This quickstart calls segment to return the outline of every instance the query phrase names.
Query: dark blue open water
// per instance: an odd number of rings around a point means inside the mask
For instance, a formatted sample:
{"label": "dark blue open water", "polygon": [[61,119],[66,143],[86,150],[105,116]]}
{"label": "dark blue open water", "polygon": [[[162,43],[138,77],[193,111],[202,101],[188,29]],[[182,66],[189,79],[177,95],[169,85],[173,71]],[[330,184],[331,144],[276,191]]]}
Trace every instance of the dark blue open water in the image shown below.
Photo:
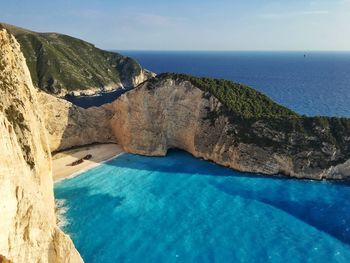
{"label": "dark blue open water", "polygon": [[[142,66],[156,73],[169,72],[183,73],[207,77],[222,78],[246,84],[266,94],[278,102],[302,114],[313,115],[350,116],[350,52],[311,52],[306,54],[298,52],[174,52],[140,51],[121,51],[122,54],[132,57],[139,61]],[[84,107],[99,106],[113,101],[125,91],[120,90],[94,97],[67,97],[67,99],[79,106]]]}
{"label": "dark blue open water", "polygon": [[271,97],[276,101],[302,114],[315,115],[350,116],[350,52],[322,52],[313,52],[307,53],[304,59],[304,53],[296,52],[177,52],[121,51],[122,54],[130,56],[139,61],[144,67],[157,73],[168,72],[186,73],[193,75],[227,79],[249,85]]}
{"label": "dark blue open water", "polygon": [[[255,176],[239,173],[193,157],[181,151],[170,151],[167,157],[148,157],[126,154],[86,172],[77,177],[55,184],[55,196],[67,210],[65,215],[68,222],[64,229],[72,238],[86,262],[256,262],[350,262],[350,185],[345,183],[318,182]],[[350,55],[341,53],[313,53],[304,58],[302,53],[195,53],[123,52],[136,58],[146,67],[158,73],[164,71],[182,72],[202,76],[220,77],[248,84],[271,96],[277,101],[301,113],[314,115],[318,114],[344,116],[350,116]]]}

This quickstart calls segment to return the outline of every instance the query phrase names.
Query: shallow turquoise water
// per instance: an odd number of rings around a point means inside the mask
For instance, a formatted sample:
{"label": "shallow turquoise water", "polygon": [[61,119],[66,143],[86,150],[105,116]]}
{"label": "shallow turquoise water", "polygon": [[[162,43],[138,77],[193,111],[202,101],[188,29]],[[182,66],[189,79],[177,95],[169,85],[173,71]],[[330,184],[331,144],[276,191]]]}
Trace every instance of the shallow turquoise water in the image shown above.
{"label": "shallow turquoise water", "polygon": [[344,184],[260,177],[236,172],[193,157],[181,151],[170,151],[167,157],[148,157],[126,154],[84,173],[77,177],[55,184],[55,195],[58,200],[65,200],[67,224],[64,228],[71,236],[86,262],[279,262],[350,262],[350,185]]}

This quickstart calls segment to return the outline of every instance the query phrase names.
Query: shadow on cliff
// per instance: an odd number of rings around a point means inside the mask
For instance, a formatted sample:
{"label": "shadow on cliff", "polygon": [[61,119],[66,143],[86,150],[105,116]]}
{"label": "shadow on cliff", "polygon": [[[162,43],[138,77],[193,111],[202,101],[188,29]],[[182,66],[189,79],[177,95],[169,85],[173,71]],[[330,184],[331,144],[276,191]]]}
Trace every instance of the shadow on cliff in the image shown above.
{"label": "shadow on cliff", "polygon": [[68,101],[76,105],[85,109],[87,108],[96,106],[97,107],[107,103],[110,103],[114,101],[121,96],[121,95],[130,90],[134,88],[127,88],[121,89],[121,88],[111,92],[102,93],[96,96],[79,96],[79,97],[67,95],[65,98]]}
{"label": "shadow on cliff", "polygon": [[[52,155],[60,154],[62,152],[76,159],[82,158],[89,154],[88,150],[90,149],[94,151],[93,147],[102,144],[115,144],[117,143],[112,131],[110,124],[110,120],[112,117],[112,112],[103,107],[99,108],[93,107],[88,109],[84,109],[75,105],[70,104],[69,107],[63,110],[63,114],[67,114],[67,121],[58,125],[62,113],[58,112],[52,117],[56,120],[50,126],[53,139],[53,148]],[[88,161],[98,163],[108,155],[108,152],[104,152],[98,151],[97,154],[92,154],[92,158]],[[88,148],[83,154],[78,152],[83,148]],[[55,140],[60,139],[57,146]],[[112,149],[108,149],[105,151],[109,151]],[[66,104],[63,106],[67,107]]]}

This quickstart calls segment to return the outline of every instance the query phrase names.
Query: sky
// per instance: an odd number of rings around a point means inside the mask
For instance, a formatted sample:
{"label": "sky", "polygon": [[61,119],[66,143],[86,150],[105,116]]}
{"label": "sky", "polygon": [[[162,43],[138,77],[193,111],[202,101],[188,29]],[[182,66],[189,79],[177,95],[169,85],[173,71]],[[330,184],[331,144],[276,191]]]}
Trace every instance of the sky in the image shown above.
{"label": "sky", "polygon": [[56,32],[63,33],[83,39],[105,49],[132,50],[270,50],[296,50],[307,51],[332,50],[337,51],[350,50],[350,0],[214,0],[154,0],[150,1],[142,0],[40,0],[0,0],[0,21],[12,24],[40,32]]}

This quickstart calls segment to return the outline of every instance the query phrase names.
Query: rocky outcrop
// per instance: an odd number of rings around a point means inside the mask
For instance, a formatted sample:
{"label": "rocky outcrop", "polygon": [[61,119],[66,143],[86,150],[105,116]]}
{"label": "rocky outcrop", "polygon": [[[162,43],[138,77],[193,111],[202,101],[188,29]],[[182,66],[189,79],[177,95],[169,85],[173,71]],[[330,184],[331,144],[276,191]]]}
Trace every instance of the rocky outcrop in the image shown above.
{"label": "rocky outcrop", "polygon": [[144,69],[143,68],[140,72],[140,74],[136,75],[132,78],[132,83],[130,83],[129,87],[135,87],[149,79],[156,76],[156,74],[148,70]]}
{"label": "rocky outcrop", "polygon": [[52,152],[66,149],[78,146],[86,145],[94,143],[101,143],[116,142],[110,125],[110,121],[112,114],[105,106],[97,107],[93,107],[86,109],[80,108],[65,100],[55,97],[44,92],[39,92],[38,96],[39,104],[42,110],[46,128],[48,135],[50,148]]}
{"label": "rocky outcrop", "polygon": [[[197,84],[204,81],[197,78],[194,84],[189,76],[162,75],[147,81],[123,95],[113,103],[86,109],[79,108],[66,101],[41,92],[38,95],[48,133],[51,151],[57,151],[88,144],[115,142],[121,144],[127,152],[148,155],[165,155],[168,149],[175,148],[186,150],[194,155],[240,171],[267,174],[284,174],[292,177],[318,179],[347,179],[350,175],[350,119],[321,117],[303,117],[273,102],[265,96],[245,86],[238,86],[238,94],[221,94],[220,88],[229,89],[227,82],[210,80],[211,85],[218,86],[216,90],[209,91]],[[224,98],[234,96],[233,104]]]}
{"label": "rocky outcrop", "polygon": [[31,262],[83,262],[69,237],[64,234],[56,225],[51,167],[51,156],[46,134],[34,88],[33,87],[29,72],[19,46],[15,39],[4,29],[0,27],[0,209],[1,213],[0,234],[0,259],[6,262],[26,263]]}
{"label": "rocky outcrop", "polygon": [[[159,76],[155,79],[146,82],[123,95],[109,106],[114,113],[111,123],[116,139],[128,152],[146,155],[165,155],[168,149],[174,148],[182,149],[194,155],[240,171],[272,175],[277,174],[284,174],[292,177],[318,179],[345,179],[350,178],[350,120],[344,119],[318,117],[310,118],[299,116],[292,113],[284,117],[275,117],[244,118],[239,113],[232,110],[240,102],[236,101],[234,105],[227,105],[220,101],[209,92],[187,80],[175,75],[168,77]],[[270,106],[271,102],[263,98],[267,105],[260,105],[262,109],[269,107],[276,109],[276,105]],[[288,112],[282,108],[275,111]],[[246,109],[248,105],[243,105],[242,109]]]}
{"label": "rocky outcrop", "polygon": [[202,91],[186,83],[182,86],[176,87],[171,80],[161,84],[158,89],[153,91],[147,88],[149,84],[146,83],[123,95],[110,105],[111,111],[115,113],[111,122],[114,133],[118,141],[126,151],[139,154],[148,155],[165,155],[169,148],[179,148],[194,153],[194,135],[197,131],[200,123],[202,112],[208,102],[202,99]]}
{"label": "rocky outcrop", "polygon": [[59,92],[53,93],[58,97],[64,98],[67,95],[76,97],[83,96],[94,96],[103,93],[113,92],[117,90],[124,89],[129,89],[138,85],[150,78],[151,78],[157,75],[152,72],[145,69],[140,69],[139,73],[136,73],[131,76],[126,72],[122,73],[124,77],[121,77],[122,81],[114,82],[110,83],[107,85],[100,87],[90,87],[83,89],[71,90],[64,88],[60,88]]}

